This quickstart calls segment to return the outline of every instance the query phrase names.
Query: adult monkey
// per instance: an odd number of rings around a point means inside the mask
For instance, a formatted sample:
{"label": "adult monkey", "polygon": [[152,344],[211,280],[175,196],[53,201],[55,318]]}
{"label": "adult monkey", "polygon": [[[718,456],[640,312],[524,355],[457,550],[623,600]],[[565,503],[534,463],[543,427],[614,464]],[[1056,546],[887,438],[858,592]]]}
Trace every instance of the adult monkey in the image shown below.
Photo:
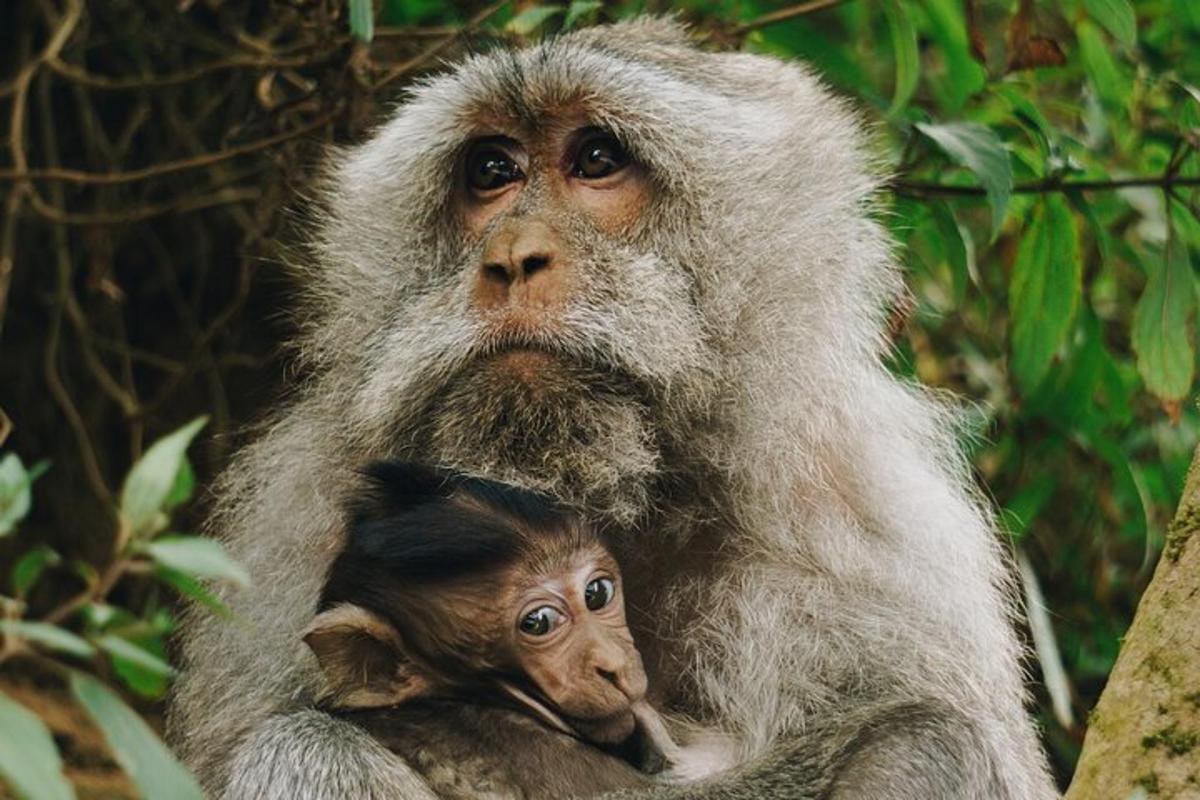
{"label": "adult monkey", "polygon": [[598,521],[628,528],[626,577],[635,627],[661,701],[740,738],[742,766],[717,784],[684,789],[686,797],[1042,798],[1054,795],[1024,700],[1008,581],[991,520],[954,443],[954,415],[917,388],[894,379],[881,363],[887,306],[903,291],[886,236],[868,212],[878,181],[866,168],[860,121],[801,67],[753,55],[701,53],[671,21],[645,20],[570,34],[524,50],[476,56],[422,85],[372,140],[340,157],[332,170],[309,278],[313,303],[304,350],[310,378],[267,434],[240,457],[223,482],[213,525],[254,575],[254,588],[227,596],[244,625],[192,618],[186,633],[187,667],[171,716],[174,741],[211,791],[233,797],[428,797],[413,773],[358,731],[308,707],[318,673],[300,640],[340,537],[338,507],[366,462],[386,456],[425,459],[544,490],[582,506]]}

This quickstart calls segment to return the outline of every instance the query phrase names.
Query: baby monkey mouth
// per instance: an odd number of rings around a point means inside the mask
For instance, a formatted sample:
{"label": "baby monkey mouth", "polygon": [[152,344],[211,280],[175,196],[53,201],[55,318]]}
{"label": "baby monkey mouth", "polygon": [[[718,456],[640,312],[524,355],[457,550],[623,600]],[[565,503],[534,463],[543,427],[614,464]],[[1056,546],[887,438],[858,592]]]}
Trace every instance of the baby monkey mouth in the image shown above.
{"label": "baby monkey mouth", "polygon": [[566,722],[586,739],[601,745],[614,745],[622,742],[634,734],[636,729],[636,721],[631,707],[626,707],[608,716],[596,718],[579,718],[565,717]]}

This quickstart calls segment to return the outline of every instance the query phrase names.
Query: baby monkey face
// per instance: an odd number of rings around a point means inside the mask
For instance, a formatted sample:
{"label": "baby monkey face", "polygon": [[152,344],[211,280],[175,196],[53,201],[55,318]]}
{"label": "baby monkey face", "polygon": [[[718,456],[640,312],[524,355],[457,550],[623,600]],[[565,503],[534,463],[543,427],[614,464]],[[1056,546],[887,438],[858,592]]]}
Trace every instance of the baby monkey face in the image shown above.
{"label": "baby monkey face", "polygon": [[523,564],[513,569],[512,586],[517,590],[507,637],[517,673],[527,676],[535,699],[541,700],[572,729],[597,743],[617,743],[628,737],[635,728],[633,706],[645,696],[647,685],[643,664],[627,626],[620,573],[615,561],[604,548],[592,544],[565,557],[535,560],[536,569]]}

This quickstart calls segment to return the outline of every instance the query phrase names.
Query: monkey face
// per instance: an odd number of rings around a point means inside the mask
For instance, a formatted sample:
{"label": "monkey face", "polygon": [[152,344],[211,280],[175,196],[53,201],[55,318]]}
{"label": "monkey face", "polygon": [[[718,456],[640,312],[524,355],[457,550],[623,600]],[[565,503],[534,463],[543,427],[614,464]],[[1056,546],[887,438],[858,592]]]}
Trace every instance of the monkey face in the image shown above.
{"label": "monkey face", "polygon": [[618,743],[629,737],[635,728],[634,708],[645,696],[647,681],[642,662],[626,623],[620,574],[613,559],[599,546],[575,553],[570,562],[536,576],[530,575],[515,607],[519,609],[509,639],[518,670],[525,675],[554,714],[561,717],[568,727],[592,741],[604,744]]}

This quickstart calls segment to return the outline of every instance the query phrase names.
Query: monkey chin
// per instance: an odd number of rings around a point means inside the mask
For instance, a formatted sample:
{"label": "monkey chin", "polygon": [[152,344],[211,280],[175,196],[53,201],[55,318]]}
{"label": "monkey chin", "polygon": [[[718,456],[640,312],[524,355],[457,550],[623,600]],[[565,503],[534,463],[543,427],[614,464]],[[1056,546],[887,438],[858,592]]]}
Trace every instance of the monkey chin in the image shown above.
{"label": "monkey chin", "polygon": [[561,366],[557,357],[543,350],[519,348],[503,351],[491,357],[484,368],[493,373],[494,378],[501,380],[506,378],[523,384],[534,385]]}
{"label": "monkey chin", "polygon": [[636,720],[631,708],[626,708],[610,716],[597,719],[570,719],[570,723],[585,739],[599,745],[609,746],[621,744],[630,738],[634,734],[636,727]]}
{"label": "monkey chin", "polygon": [[657,472],[660,456],[652,412],[635,382],[619,370],[598,364],[585,364],[548,350],[521,347],[489,354],[469,363],[447,381],[422,414],[411,437],[422,457],[539,489],[623,523],[639,518],[647,509],[649,479]]}

